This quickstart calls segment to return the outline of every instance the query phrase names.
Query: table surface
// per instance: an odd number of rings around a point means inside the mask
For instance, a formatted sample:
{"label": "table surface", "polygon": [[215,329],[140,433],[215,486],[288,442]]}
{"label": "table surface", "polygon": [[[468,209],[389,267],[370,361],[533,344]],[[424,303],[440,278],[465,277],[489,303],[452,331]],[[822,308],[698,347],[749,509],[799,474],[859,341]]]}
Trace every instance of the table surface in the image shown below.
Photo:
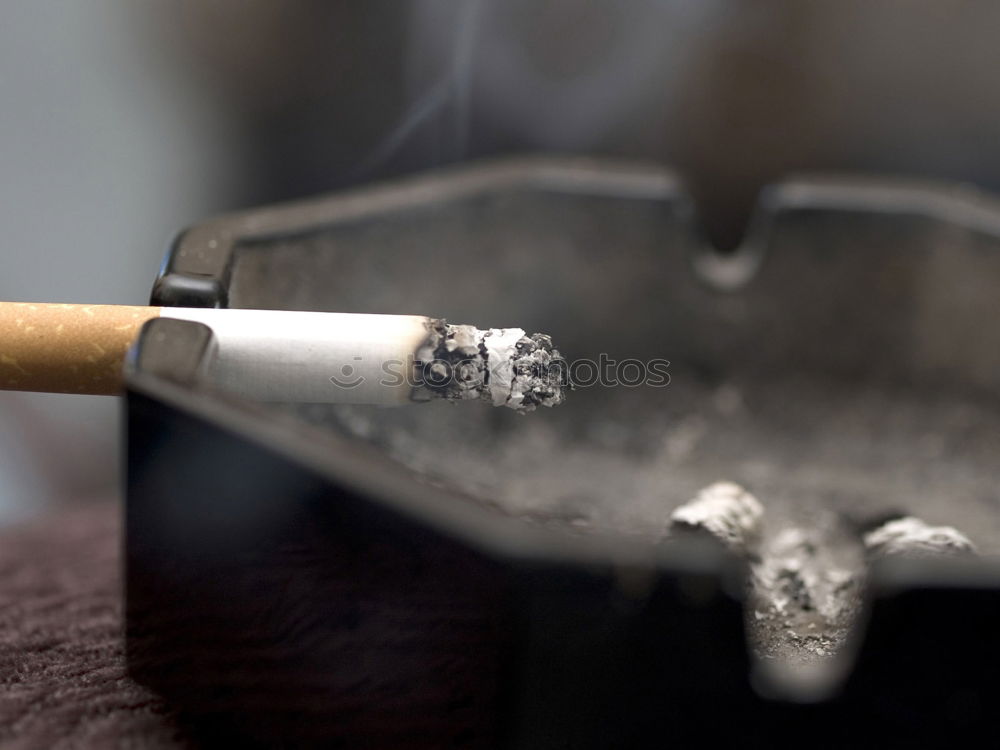
{"label": "table surface", "polygon": [[123,609],[120,569],[121,531],[119,503],[110,499],[48,514],[27,524],[7,528],[0,532],[0,744],[5,748],[125,747],[174,748],[189,746],[190,741],[178,721],[155,695],[129,678],[125,668],[122,613]]}

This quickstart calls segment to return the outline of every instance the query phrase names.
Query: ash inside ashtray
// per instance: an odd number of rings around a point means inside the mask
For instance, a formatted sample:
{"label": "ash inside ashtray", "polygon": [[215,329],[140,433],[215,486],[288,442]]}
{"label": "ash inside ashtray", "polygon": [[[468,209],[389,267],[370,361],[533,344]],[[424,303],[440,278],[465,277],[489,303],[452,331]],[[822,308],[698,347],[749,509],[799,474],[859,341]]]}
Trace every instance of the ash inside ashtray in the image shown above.
{"label": "ash inside ashtray", "polygon": [[617,534],[641,544],[659,544],[675,510],[721,479],[746,489],[765,510],[755,545],[747,608],[754,650],[765,659],[818,660],[837,652],[857,612],[870,553],[853,518],[912,516],[931,526],[950,526],[967,536],[983,556],[1000,553],[1000,412],[962,395],[789,378],[711,382],[701,375],[675,370],[668,388],[580,388],[557,409],[537,410],[528,420],[508,409],[459,409],[441,400],[410,409],[334,406],[295,407],[306,419],[373,445],[413,471],[418,481],[453,489],[487,510],[571,535]]}

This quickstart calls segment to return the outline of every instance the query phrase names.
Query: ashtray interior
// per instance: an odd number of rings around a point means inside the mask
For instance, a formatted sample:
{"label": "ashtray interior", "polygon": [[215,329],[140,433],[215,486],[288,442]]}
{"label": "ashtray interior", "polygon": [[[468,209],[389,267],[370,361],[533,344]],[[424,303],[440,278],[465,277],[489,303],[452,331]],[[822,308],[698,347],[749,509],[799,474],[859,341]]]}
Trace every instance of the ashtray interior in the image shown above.
{"label": "ashtray interior", "polygon": [[482,187],[354,216],[299,234],[243,243],[236,250],[228,299],[234,307],[426,314],[483,327],[517,326],[550,334],[567,359],[606,362],[669,360],[670,385],[614,385],[615,365],[605,383],[576,389],[562,406],[525,415],[473,404],[430,403],[403,409],[316,405],[284,406],[312,423],[373,444],[428,483],[450,487],[490,510],[577,535],[609,532],[654,545],[664,537],[670,512],[713,481],[730,480],[750,489],[766,507],[766,531],[771,540],[790,527],[809,529],[822,550],[823,564],[855,572],[861,566],[854,524],[885,514],[910,514],[964,531],[985,555],[1000,551],[1000,295],[1000,239],[980,226],[970,229],[939,210],[931,188],[792,182],[766,195],[750,238],[737,256],[717,257],[693,233],[684,193],[667,178],[646,192],[622,188],[619,175],[586,182]]}

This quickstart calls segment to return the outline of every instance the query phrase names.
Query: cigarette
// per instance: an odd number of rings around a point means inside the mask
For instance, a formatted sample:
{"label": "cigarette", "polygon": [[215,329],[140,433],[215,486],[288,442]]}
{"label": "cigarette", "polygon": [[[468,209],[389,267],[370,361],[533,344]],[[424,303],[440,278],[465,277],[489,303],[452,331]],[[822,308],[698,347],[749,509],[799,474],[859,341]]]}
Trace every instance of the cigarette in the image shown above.
{"label": "cigarette", "polygon": [[565,362],[547,334],[527,335],[522,328],[479,329],[424,316],[253,310],[0,302],[0,389],[11,390],[113,395],[123,391],[122,369],[127,352],[146,321],[161,317],[204,323],[213,330],[216,346],[205,376],[217,388],[261,401],[395,405],[440,399],[455,401],[478,400],[524,412],[561,403],[569,386]]}

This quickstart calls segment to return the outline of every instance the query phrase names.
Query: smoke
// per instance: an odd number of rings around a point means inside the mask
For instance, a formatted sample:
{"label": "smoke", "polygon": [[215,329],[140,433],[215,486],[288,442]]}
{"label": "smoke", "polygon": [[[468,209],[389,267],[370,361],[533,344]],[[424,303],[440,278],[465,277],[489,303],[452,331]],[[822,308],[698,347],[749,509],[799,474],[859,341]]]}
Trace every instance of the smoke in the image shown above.
{"label": "smoke", "polygon": [[420,94],[405,111],[398,122],[359,164],[351,175],[351,182],[364,180],[385,165],[404,148],[413,136],[427,123],[440,122],[451,111],[449,126],[444,129],[449,141],[437,161],[462,159],[467,153],[469,140],[470,106],[472,90],[472,76],[482,0],[468,0],[459,5],[446,69],[440,77]]}

